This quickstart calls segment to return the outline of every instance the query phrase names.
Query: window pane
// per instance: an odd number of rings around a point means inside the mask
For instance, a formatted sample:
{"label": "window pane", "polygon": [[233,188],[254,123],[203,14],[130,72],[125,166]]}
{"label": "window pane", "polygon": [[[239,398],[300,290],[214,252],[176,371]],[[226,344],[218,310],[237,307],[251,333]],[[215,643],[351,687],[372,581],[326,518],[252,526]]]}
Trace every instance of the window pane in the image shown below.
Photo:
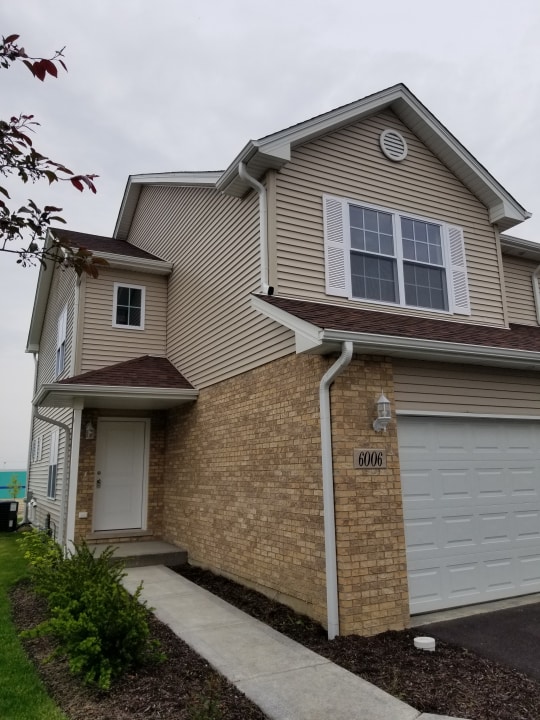
{"label": "window pane", "polygon": [[392,216],[388,213],[378,212],[379,222],[379,231],[388,235],[393,236]]}
{"label": "window pane", "polygon": [[401,223],[402,237],[410,239],[414,239],[413,225],[412,221],[406,218],[401,218]]}
{"label": "window pane", "polygon": [[394,255],[394,249],[393,236],[384,234],[381,234],[380,239],[380,252],[387,255]]}
{"label": "window pane", "polygon": [[416,260],[428,263],[429,261],[429,252],[427,243],[417,242],[416,245]]}
{"label": "window pane", "polygon": [[362,250],[365,249],[364,232],[363,230],[351,227],[351,247]]}
{"label": "window pane", "polygon": [[351,205],[349,207],[350,225],[359,228],[364,228],[363,213],[363,209],[360,207]]}
{"label": "window pane", "polygon": [[118,287],[117,292],[117,303],[120,304],[125,305],[129,304],[129,288],[125,287]]}
{"label": "window pane", "polygon": [[116,314],[116,324],[123,325],[128,325],[129,311],[128,307],[122,307],[118,306]]}
{"label": "window pane", "polygon": [[132,307],[136,307],[141,308],[141,289],[136,289],[130,288],[129,291],[130,294],[129,303]]}
{"label": "window pane", "polygon": [[365,229],[373,231],[378,233],[378,213],[373,210],[364,209],[364,217]]}
{"label": "window pane", "polygon": [[365,235],[366,243],[365,250],[369,252],[379,253],[380,249],[379,248],[379,237],[376,232],[366,231]]}
{"label": "window pane", "polygon": [[426,223],[419,221],[414,221],[414,237],[417,242],[427,243],[427,228]]}
{"label": "window pane", "polygon": [[404,258],[414,260],[416,259],[415,248],[414,241],[407,239],[403,238],[403,254]]}
{"label": "window pane", "polygon": [[129,325],[134,326],[140,326],[141,322],[141,309],[132,307],[129,311]]}

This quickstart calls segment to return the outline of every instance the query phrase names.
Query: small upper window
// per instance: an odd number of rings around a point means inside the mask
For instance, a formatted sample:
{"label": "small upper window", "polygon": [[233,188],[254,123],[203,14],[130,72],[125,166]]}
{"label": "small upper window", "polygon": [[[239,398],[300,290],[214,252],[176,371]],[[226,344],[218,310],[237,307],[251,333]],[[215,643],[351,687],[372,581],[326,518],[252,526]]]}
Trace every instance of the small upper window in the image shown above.
{"label": "small upper window", "polygon": [[56,499],[56,492],[58,469],[58,458],[59,436],[59,430],[56,428],[52,430],[50,437],[49,460],[48,474],[47,497],[51,499]]}
{"label": "small upper window", "polygon": [[145,295],[145,290],[144,286],[125,285],[115,282],[114,289],[113,326],[134,329],[144,329]]}
{"label": "small upper window", "polygon": [[66,343],[67,321],[67,305],[61,313],[58,320],[57,327],[56,361],[56,378],[64,371],[65,365]]}

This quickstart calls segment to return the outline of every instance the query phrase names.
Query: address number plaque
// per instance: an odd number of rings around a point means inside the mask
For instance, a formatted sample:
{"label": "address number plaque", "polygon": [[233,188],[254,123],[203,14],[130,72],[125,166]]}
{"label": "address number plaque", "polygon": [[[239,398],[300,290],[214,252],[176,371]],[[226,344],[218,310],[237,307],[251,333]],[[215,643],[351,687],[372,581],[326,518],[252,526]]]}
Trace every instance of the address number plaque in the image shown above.
{"label": "address number plaque", "polygon": [[361,448],[359,449],[354,449],[354,453],[353,460],[355,469],[385,469],[387,460],[386,455],[386,450],[384,450],[373,448]]}

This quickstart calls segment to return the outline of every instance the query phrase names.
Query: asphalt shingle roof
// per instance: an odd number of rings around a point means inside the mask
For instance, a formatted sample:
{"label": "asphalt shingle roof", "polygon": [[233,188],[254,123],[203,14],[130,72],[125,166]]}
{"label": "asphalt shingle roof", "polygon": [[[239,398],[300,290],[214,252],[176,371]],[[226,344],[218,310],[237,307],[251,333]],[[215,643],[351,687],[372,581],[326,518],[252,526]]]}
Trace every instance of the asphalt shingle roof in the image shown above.
{"label": "asphalt shingle roof", "polygon": [[59,381],[59,384],[68,384],[84,385],[157,388],[182,389],[194,389],[182,374],[178,372],[169,360],[165,358],[147,355],[88,372]]}
{"label": "asphalt shingle roof", "polygon": [[260,299],[300,319],[326,330],[376,334],[415,339],[467,344],[471,345],[540,352],[540,327],[511,324],[509,329],[419,317],[347,307],[279,297],[258,295]]}
{"label": "asphalt shingle roof", "polygon": [[145,259],[157,260],[161,259],[125,241],[120,240],[104,236],[88,234],[64,229],[53,228],[52,233],[60,239],[66,240],[76,247],[83,247],[93,252],[103,252]]}

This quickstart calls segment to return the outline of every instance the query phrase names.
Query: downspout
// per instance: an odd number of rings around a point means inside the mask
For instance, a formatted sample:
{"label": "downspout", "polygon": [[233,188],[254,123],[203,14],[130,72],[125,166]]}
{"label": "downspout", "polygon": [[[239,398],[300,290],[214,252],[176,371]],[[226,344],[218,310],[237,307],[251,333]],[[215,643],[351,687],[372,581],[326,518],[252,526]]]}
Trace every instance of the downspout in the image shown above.
{"label": "downspout", "polygon": [[330,387],[333,382],[346,368],[350,364],[353,353],[353,344],[350,340],[342,343],[342,353],[333,365],[327,370],[320,383],[320,408],[323,504],[326,570],[327,612],[328,639],[332,641],[339,633],[339,612],[337,574],[336,536],[335,525],[334,494],[330,398]]}
{"label": "downspout", "polygon": [[273,295],[273,288],[269,286],[268,238],[267,221],[267,195],[266,188],[252,176],[248,172],[245,162],[240,162],[238,168],[239,176],[253,188],[259,195],[259,214],[260,228],[259,237],[260,259],[260,282],[261,292],[266,295]]}
{"label": "downspout", "polygon": [[538,324],[540,324],[540,289],[539,285],[540,271],[540,264],[533,273],[532,278],[533,290],[536,309],[536,315]]}
{"label": "downspout", "polygon": [[68,488],[69,480],[69,475],[67,458],[71,455],[71,428],[66,424],[48,417],[40,414],[36,405],[33,403],[33,418],[37,419],[56,426],[64,430],[65,434],[64,460],[63,464],[62,483],[62,497],[60,511],[60,516],[59,539],[61,545],[64,546],[64,534],[66,526]]}

